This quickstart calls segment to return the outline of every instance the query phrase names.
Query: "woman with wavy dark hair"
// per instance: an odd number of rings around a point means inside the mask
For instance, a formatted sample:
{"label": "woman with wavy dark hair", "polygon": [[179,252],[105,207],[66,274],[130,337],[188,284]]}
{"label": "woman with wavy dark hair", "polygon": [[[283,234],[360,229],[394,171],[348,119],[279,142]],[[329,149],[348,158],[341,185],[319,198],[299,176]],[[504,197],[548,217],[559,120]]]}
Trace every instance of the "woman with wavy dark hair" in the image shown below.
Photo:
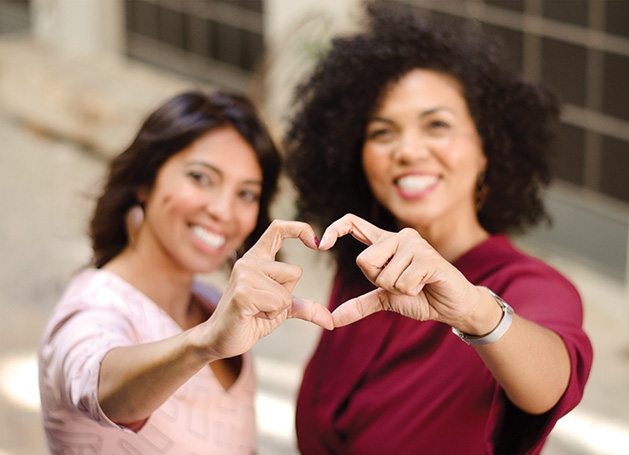
{"label": "woman with wavy dark hair", "polygon": [[507,236],[547,219],[540,192],[551,181],[548,157],[559,108],[553,93],[510,72],[495,40],[483,32],[479,25],[448,24],[414,14],[412,10],[381,2],[368,5],[368,25],[359,33],[334,39],[331,48],[296,92],[296,109],[285,138],[288,172],[298,190],[298,217],[325,231],[319,249],[331,249],[337,268],[330,303],[336,328],[357,321],[341,329],[324,333],[304,375],[297,406],[296,422],[299,447],[304,454],[537,454],[556,421],[580,401],[592,362],[592,347],[582,328],[582,302],[573,285],[550,266],[517,250]]}
{"label": "woman with wavy dark hair", "polygon": [[[205,453],[250,455],[255,452],[254,375],[249,349],[288,317],[298,317],[332,329],[332,317],[323,306],[305,300],[293,301],[292,290],[301,273],[298,267],[274,261],[284,238],[299,238],[309,248],[316,248],[315,232],[303,222],[269,221],[269,206],[276,189],[281,163],[279,153],[250,101],[236,94],[185,92],[167,101],[147,118],[129,148],[112,160],[104,189],[98,200],[90,227],[93,249],[92,265],[75,276],[50,317],[40,348],[40,386],[44,424],[51,454],[83,453],[110,454],[121,453],[161,454]],[[197,275],[211,273],[235,259],[239,250],[248,250],[233,265],[224,294],[197,279]]]}
{"label": "woman with wavy dark hair", "polygon": [[92,241],[94,267],[101,267],[124,249],[128,242],[127,232],[123,216],[134,206],[138,204],[137,194],[140,189],[149,189],[154,185],[157,174],[164,163],[171,157],[211,130],[224,126],[232,126],[252,148],[261,167],[265,185],[260,189],[258,216],[254,230],[245,240],[241,248],[243,252],[253,245],[270,223],[270,204],[276,191],[281,170],[281,158],[265,126],[257,116],[254,106],[247,99],[240,95],[224,93],[205,94],[201,92],[187,92],[174,98],[153,113],[146,121],[127,150],[113,159],[110,165],[107,183],[102,195],[98,200],[90,225],[90,234]]}

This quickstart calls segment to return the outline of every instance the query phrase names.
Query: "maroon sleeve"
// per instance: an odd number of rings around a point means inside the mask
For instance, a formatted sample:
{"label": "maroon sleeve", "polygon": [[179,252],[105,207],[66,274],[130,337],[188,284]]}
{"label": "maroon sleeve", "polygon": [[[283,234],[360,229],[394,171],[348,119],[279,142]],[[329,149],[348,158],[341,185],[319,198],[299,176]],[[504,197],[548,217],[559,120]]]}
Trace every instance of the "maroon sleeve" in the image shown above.
{"label": "maroon sleeve", "polygon": [[545,264],[532,258],[527,258],[520,263],[506,267],[483,283],[500,295],[512,306],[518,315],[554,331],[564,340],[570,357],[571,367],[570,381],[563,396],[553,409],[541,415],[534,416],[521,411],[508,400],[502,390],[498,388],[495,393],[494,401],[487,428],[488,453],[497,454],[540,454],[543,443],[558,420],[570,411],[580,402],[591,367],[593,358],[592,346],[582,327],[582,304],[580,296],[574,286],[558,272]]}

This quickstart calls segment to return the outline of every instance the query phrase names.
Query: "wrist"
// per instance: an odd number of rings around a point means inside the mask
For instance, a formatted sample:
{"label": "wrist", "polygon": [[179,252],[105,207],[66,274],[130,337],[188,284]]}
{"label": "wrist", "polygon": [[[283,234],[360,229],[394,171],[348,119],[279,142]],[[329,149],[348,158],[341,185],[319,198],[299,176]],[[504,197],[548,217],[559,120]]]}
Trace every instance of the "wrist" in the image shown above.
{"label": "wrist", "polygon": [[207,341],[208,336],[207,331],[202,329],[207,322],[198,325],[188,330],[184,333],[185,339],[186,349],[196,361],[204,365],[220,358],[217,352],[213,348],[215,344]]}
{"label": "wrist", "polygon": [[[497,305],[494,297],[489,293],[487,288],[483,286],[475,286],[476,293],[473,293],[470,299],[470,306],[472,309],[464,318],[451,325],[451,326],[464,333],[474,336],[482,336],[492,331],[499,323],[502,317],[502,311],[499,305]],[[473,296],[477,299],[472,300]]]}
{"label": "wrist", "polygon": [[[500,297],[484,286],[477,288],[483,291],[484,294],[490,297],[491,305],[485,308],[490,310],[491,316],[485,311],[478,312],[476,322],[470,321],[464,326],[452,327],[452,332],[468,344],[479,345],[489,344],[498,340],[507,330],[511,324],[513,316],[513,309]],[[489,315],[483,318],[482,314]],[[481,301],[487,302],[487,298]]]}

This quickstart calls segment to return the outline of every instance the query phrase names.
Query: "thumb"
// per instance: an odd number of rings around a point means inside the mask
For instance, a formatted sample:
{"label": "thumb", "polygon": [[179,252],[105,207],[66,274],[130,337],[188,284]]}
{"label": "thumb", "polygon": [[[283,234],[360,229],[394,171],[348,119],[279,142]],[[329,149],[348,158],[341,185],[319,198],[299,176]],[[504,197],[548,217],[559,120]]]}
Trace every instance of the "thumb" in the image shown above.
{"label": "thumb", "polygon": [[334,323],[334,327],[341,327],[352,323],[362,319],[376,312],[381,311],[385,308],[384,303],[387,292],[379,288],[343,303],[332,312],[332,318]]}

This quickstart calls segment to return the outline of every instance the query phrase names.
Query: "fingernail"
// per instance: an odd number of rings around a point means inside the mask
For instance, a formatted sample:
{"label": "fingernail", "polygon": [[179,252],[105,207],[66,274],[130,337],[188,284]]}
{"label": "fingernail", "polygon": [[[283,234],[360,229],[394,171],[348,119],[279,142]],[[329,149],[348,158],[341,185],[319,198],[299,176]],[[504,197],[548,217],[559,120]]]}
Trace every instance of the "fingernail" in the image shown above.
{"label": "fingernail", "polygon": [[317,247],[319,247],[320,243],[320,241],[318,237],[316,235],[314,238],[314,241]]}
{"label": "fingernail", "polygon": [[325,234],[324,234],[321,239],[318,246],[320,249],[326,242],[327,238]]}

